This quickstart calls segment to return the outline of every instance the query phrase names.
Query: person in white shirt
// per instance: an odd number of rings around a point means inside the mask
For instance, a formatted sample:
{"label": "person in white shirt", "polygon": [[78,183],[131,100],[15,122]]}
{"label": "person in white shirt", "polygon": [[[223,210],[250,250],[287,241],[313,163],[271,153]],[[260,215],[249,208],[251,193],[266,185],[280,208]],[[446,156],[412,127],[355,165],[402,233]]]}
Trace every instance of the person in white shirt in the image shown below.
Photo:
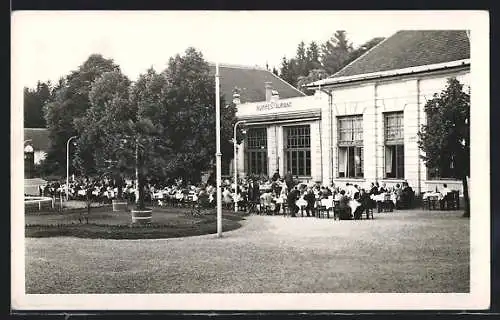
{"label": "person in white shirt", "polygon": [[443,184],[443,188],[441,189],[440,194],[441,194],[439,202],[440,202],[440,208],[443,209],[444,209],[445,203],[448,208],[448,199],[451,195],[451,191],[452,192],[447,186],[447,184]]}
{"label": "person in white shirt", "polygon": [[360,191],[353,185],[349,183],[347,183],[346,186],[346,193],[345,195],[352,199],[354,199],[355,194]]}
{"label": "person in white shirt", "polygon": [[443,184],[443,188],[440,192],[443,197],[443,198],[447,196],[451,191],[447,186],[447,184]]}

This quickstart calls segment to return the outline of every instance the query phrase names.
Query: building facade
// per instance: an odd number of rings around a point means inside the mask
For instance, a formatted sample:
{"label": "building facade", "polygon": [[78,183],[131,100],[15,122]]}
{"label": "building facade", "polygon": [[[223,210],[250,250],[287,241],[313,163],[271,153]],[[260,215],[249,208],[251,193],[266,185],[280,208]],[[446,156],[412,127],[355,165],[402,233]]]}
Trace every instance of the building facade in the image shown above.
{"label": "building facade", "polygon": [[[360,185],[368,185],[372,182],[385,183],[389,186],[407,181],[417,193],[438,189],[446,182],[450,188],[462,191],[462,182],[451,178],[446,168],[439,171],[428,170],[421,158],[422,153],[418,146],[418,130],[426,123],[425,104],[435,94],[445,89],[448,77],[457,78],[464,86],[464,90],[470,90],[470,64],[468,36],[465,31],[401,31],[386,39],[331,77],[308,85],[316,93],[312,96],[281,99],[274,94],[271,84],[264,84],[268,92],[266,101],[238,104],[237,119],[246,121],[247,132],[245,141],[238,147],[237,166],[239,175],[257,174],[272,175],[277,168],[281,174],[289,171],[303,181],[316,181],[325,184],[334,183],[341,186],[348,182]],[[454,167],[450,161],[450,171]]]}

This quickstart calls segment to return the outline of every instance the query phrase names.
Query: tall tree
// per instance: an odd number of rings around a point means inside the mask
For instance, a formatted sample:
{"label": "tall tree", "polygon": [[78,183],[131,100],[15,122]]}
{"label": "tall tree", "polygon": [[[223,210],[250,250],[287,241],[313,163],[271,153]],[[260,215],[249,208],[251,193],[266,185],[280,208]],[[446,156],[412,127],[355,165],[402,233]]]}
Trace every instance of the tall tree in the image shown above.
{"label": "tall tree", "polygon": [[[168,67],[163,73],[167,80],[167,86],[165,92],[169,115],[168,120],[164,125],[167,129],[169,135],[172,139],[172,147],[177,153],[170,155],[168,168],[171,175],[183,177],[187,180],[200,180],[201,172],[209,168],[211,163],[214,159],[215,149],[215,79],[209,74],[209,67],[202,54],[193,48],[188,48],[183,56],[178,55],[170,59]],[[232,128],[236,121],[235,114],[237,109],[232,103],[227,106],[222,97],[220,103],[223,109],[221,113],[221,151],[224,155],[222,160],[229,161],[232,157],[232,146],[231,141],[233,134]]]}
{"label": "tall tree", "polygon": [[43,105],[47,103],[51,100],[51,94],[50,81],[46,82],[42,82],[38,81],[36,88],[32,90],[28,88],[24,88],[24,127],[31,128],[44,128],[46,125],[45,120],[43,116]]}
{"label": "tall tree", "polygon": [[324,69],[312,69],[307,76],[303,76],[299,77],[298,82],[298,88],[303,92],[308,95],[310,95],[314,94],[314,90],[311,90],[304,88],[304,86],[315,81],[316,81],[327,78],[329,76],[328,75]]}
{"label": "tall tree", "polygon": [[315,41],[312,41],[309,45],[307,49],[306,56],[307,61],[306,66],[306,70],[307,72],[306,77],[311,71],[312,70],[317,69],[321,69],[322,67],[320,60],[320,51],[319,47]]}
{"label": "tall tree", "polygon": [[350,62],[356,59],[365,53],[385,39],[384,37],[375,37],[364,43],[357,48],[352,51],[349,58],[349,62]]}
{"label": "tall tree", "polygon": [[307,70],[308,59],[306,53],[306,49],[305,44],[302,40],[298,45],[296,53],[295,62],[296,60],[296,71],[298,75],[299,76],[303,76],[307,75],[308,71]]}
{"label": "tall tree", "polygon": [[447,177],[461,179],[463,184],[463,190],[465,205],[465,217],[470,215],[469,199],[467,178],[470,174],[470,95],[463,91],[463,86],[456,78],[450,78],[447,82],[447,87],[439,94],[434,94],[433,99],[428,100],[425,106],[425,110],[427,115],[427,124],[422,126],[418,134],[419,138],[418,145],[425,154],[422,158],[429,170],[436,170],[447,174]]}
{"label": "tall tree", "polygon": [[75,126],[78,136],[74,159],[74,163],[80,174],[90,175],[97,174],[101,174],[108,170],[109,164],[108,160],[116,160],[115,156],[118,151],[117,145],[114,139],[119,135],[124,133],[121,130],[123,126],[129,119],[133,119],[136,113],[129,101],[130,80],[118,70],[105,72],[93,82],[89,94],[90,107],[85,112],[84,116],[75,120]]}
{"label": "tall tree", "polygon": [[293,86],[296,87],[297,85],[298,78],[300,75],[297,70],[298,70],[296,59],[292,58],[289,60],[285,57],[283,57],[282,60],[280,68],[280,77]]}
{"label": "tall tree", "polygon": [[275,74],[277,76],[279,76],[279,73],[277,69],[275,68],[277,67],[273,67],[272,71],[274,75]]}
{"label": "tall tree", "polygon": [[329,75],[332,75],[337,72],[348,63],[352,50],[353,50],[352,43],[348,41],[346,31],[340,30],[335,32],[333,36],[322,45],[322,55],[321,59],[324,68]]}
{"label": "tall tree", "polygon": [[93,81],[104,73],[110,71],[119,70],[119,67],[114,63],[112,59],[106,59],[101,55],[97,54],[93,54],[76,70],[65,77],[64,81],[60,81],[59,87],[54,93],[54,100],[44,105],[44,115],[49,131],[49,136],[51,140],[51,148],[48,153],[46,163],[55,171],[54,174],[62,174],[65,170],[66,142],[69,137],[78,134],[73,121],[85,115],[86,110],[90,108],[89,95]]}

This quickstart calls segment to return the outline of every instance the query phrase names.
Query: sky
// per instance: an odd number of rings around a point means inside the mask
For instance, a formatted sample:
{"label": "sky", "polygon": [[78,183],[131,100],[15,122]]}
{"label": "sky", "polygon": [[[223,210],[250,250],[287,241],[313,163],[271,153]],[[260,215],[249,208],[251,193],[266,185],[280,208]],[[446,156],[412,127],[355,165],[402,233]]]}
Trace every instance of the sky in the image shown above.
{"label": "sky", "polygon": [[336,11],[150,11],[20,11],[12,14],[12,40],[13,74],[23,86],[34,87],[37,81],[56,81],[78,67],[93,53],[100,53],[106,58],[112,58],[129,78],[134,81],[151,66],[159,72],[165,68],[169,58],[184,51],[191,46],[201,51],[207,61],[265,67],[267,61],[270,69],[279,67],[282,57],[292,58],[300,41],[322,43],[329,39],[336,30],[344,30],[355,47],[375,37],[387,37],[402,29],[423,29],[462,28],[468,17],[458,12],[432,12]]}

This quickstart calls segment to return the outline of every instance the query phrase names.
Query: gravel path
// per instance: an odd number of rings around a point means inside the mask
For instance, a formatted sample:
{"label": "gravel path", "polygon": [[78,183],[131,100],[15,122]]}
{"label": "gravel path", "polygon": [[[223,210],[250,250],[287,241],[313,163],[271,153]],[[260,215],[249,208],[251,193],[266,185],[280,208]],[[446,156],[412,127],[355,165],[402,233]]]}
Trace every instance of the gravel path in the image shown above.
{"label": "gravel path", "polygon": [[336,221],[330,219],[248,216],[241,228],[224,234],[222,240],[210,235],[183,238],[152,240],[99,240],[68,238],[26,238],[26,293],[226,293],[333,292],[469,292],[469,220],[461,217],[461,212],[417,211],[397,211],[399,212],[375,214],[375,220],[349,221]]}

